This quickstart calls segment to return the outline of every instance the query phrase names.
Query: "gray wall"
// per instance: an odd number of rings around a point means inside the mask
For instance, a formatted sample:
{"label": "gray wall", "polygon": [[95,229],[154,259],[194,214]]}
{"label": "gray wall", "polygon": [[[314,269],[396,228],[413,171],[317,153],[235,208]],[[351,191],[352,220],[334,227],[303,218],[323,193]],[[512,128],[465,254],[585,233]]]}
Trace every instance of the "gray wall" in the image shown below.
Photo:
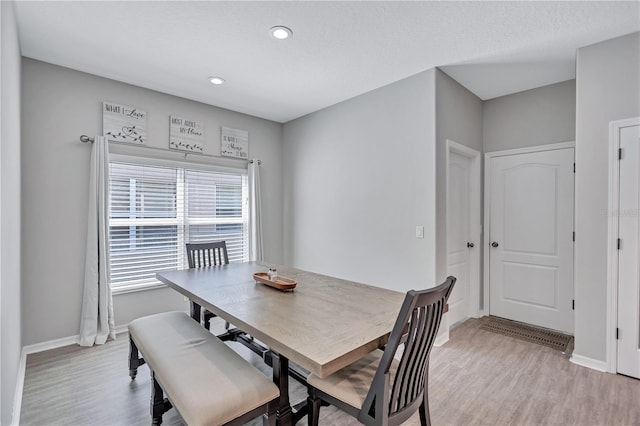
{"label": "gray wall", "polygon": [[[402,291],[413,288],[424,288],[435,284],[435,152],[434,93],[435,71],[429,70],[285,124],[284,133],[285,261],[295,267]],[[425,239],[415,239],[415,225],[424,225]]]}
{"label": "gray wall", "polygon": [[548,144],[575,140],[575,122],[576,98],[575,79],[563,82],[533,89],[485,101],[483,107],[483,129],[484,151],[489,152]]}
{"label": "gray wall", "polygon": [[436,177],[437,193],[436,250],[436,278],[439,283],[445,280],[447,273],[447,253],[446,216],[447,212],[446,193],[446,163],[447,139],[460,143],[483,153],[482,127],[483,103],[480,99],[442,71],[436,69]]}
{"label": "gray wall", "polygon": [[0,2],[1,29],[0,38],[1,65],[0,70],[0,190],[0,374],[1,381],[0,392],[0,424],[6,425],[11,423],[14,399],[22,345],[21,339],[20,250],[21,243],[20,234],[20,101],[20,74],[21,60],[13,2]]}
{"label": "gray wall", "polygon": [[640,32],[579,49],[577,59],[576,182],[576,215],[575,276],[576,310],[575,347],[574,354],[601,361],[606,361],[607,264],[608,200],[608,161],[609,125],[610,121],[640,116]]}
{"label": "gray wall", "polygon": [[[102,133],[101,104],[105,100],[132,106],[148,111],[148,146],[167,148],[169,115],[174,114],[205,122],[206,153],[219,154],[220,125],[248,130],[250,135],[249,149],[251,156],[262,160],[261,173],[263,195],[265,258],[275,262],[282,261],[282,124],[253,117],[25,58],[23,62],[22,157],[23,259],[23,344],[27,345],[78,335],[81,308],[85,236],[86,232],[87,184],[90,146],[79,141],[80,134],[94,135]],[[114,296],[114,308],[117,326],[125,324],[137,316],[165,310],[187,308],[183,298],[172,290],[164,288]]]}

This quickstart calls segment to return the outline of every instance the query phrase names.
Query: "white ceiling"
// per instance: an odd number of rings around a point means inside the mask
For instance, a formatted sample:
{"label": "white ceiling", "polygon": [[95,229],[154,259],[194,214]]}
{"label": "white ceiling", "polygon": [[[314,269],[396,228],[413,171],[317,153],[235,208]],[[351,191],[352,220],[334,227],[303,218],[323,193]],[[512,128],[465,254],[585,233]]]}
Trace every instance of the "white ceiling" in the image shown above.
{"label": "white ceiling", "polygon": [[[178,96],[280,122],[285,122],[428,69],[438,66],[482,99],[487,99],[574,78],[576,48],[640,30],[640,2],[598,2],[576,1],[559,2],[357,1],[348,2],[322,1],[179,1],[173,2],[129,1],[119,2],[97,1],[41,2],[17,1],[16,9],[21,47],[24,56]],[[286,25],[294,31],[293,38],[283,41],[274,40],[268,32],[273,25]],[[224,86],[212,86],[206,78],[213,75],[222,76],[228,81]]]}

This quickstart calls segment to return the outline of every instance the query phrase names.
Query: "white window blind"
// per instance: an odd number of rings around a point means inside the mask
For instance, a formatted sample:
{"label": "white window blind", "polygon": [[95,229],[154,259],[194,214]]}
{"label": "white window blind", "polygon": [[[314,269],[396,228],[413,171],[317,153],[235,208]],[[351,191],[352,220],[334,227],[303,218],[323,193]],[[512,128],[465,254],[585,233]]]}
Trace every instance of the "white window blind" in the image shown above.
{"label": "white window blind", "polygon": [[246,175],[189,169],[185,167],[150,165],[111,161],[110,166],[110,197],[109,242],[111,274],[111,284],[114,289],[134,288],[159,283],[155,278],[156,272],[188,268],[184,244],[192,242],[226,241],[230,262],[240,262],[248,260],[247,191]]}

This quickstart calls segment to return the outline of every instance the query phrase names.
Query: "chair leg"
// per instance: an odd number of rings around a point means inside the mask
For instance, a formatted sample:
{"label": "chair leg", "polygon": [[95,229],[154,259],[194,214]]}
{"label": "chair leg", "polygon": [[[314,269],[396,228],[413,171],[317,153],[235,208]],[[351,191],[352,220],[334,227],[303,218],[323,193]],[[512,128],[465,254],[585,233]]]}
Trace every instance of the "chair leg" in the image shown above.
{"label": "chair leg", "polygon": [[309,394],[307,399],[308,419],[308,426],[318,426],[319,422],[319,418],[321,403],[322,405],[322,400],[316,396],[314,388],[309,388]]}
{"label": "chair leg", "polygon": [[428,397],[428,393],[426,387],[423,396],[423,401],[420,406],[419,409],[420,418],[421,426],[431,426],[430,413],[429,408]]}
{"label": "chair leg", "polygon": [[155,375],[152,370],[151,374],[152,382],[151,409],[152,421],[152,426],[159,426],[162,422],[162,416],[165,410],[163,391],[161,387],[157,381]]}
{"label": "chair leg", "polygon": [[139,364],[139,354],[138,349],[134,342],[130,336],[130,343],[129,366],[129,374],[131,379],[134,380],[137,375],[137,371]]}

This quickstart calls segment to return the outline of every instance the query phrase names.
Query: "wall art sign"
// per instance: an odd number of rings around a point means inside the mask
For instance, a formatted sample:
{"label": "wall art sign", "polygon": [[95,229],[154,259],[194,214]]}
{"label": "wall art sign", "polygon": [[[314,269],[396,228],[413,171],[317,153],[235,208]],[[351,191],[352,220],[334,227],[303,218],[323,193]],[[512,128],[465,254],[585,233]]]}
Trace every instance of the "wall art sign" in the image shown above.
{"label": "wall art sign", "polygon": [[248,145],[249,133],[247,131],[224,127],[221,127],[221,156],[231,157],[235,158],[248,159]]}
{"label": "wall art sign", "polygon": [[139,109],[109,102],[103,102],[103,133],[108,141],[123,142],[142,144],[147,143],[147,113]]}
{"label": "wall art sign", "polygon": [[203,122],[183,118],[174,116],[170,116],[170,133],[169,148],[183,151],[203,153],[204,149],[204,126]]}

